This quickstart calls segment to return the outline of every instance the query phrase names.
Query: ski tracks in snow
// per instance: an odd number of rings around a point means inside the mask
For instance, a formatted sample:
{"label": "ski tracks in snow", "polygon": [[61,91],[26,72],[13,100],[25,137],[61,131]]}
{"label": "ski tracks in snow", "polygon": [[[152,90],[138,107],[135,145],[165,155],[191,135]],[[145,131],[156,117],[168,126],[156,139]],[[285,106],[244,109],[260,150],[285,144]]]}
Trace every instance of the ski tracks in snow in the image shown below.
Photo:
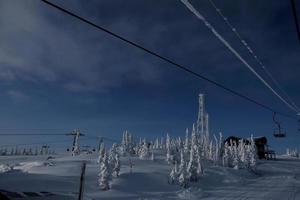
{"label": "ski tracks in snow", "polygon": [[289,176],[279,176],[263,177],[251,180],[245,185],[222,187],[218,187],[214,189],[206,191],[205,199],[210,200],[210,199],[235,200],[266,200],[264,199],[281,200],[283,199],[290,200],[300,199],[300,193],[299,189],[300,184],[293,175]]}

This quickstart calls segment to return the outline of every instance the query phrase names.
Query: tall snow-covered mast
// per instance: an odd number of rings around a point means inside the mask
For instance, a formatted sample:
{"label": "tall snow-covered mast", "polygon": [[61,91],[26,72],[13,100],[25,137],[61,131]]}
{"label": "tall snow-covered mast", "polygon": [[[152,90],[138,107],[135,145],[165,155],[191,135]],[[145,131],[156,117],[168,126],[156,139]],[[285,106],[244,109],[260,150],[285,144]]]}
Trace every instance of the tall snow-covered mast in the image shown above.
{"label": "tall snow-covered mast", "polygon": [[197,134],[203,135],[204,131],[204,115],[205,111],[204,104],[204,94],[199,94],[199,109],[198,113],[197,126],[196,128]]}

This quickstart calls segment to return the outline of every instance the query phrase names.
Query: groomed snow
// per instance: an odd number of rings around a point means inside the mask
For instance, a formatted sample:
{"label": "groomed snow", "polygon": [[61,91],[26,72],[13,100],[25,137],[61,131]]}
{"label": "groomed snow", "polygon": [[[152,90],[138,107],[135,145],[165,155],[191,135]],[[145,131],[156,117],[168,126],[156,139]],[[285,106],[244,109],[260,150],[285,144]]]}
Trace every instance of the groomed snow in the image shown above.
{"label": "groomed snow", "polygon": [[129,157],[121,157],[122,164],[119,178],[114,178],[111,182],[111,190],[107,191],[101,191],[97,184],[97,175],[99,168],[98,164],[96,163],[97,155],[80,155],[75,157],[65,154],[54,156],[50,166],[45,156],[4,156],[0,157],[0,189],[4,190],[22,192],[36,192],[45,191],[57,194],[63,194],[75,199],[79,189],[79,183],[80,169],[82,161],[87,161],[84,199],[122,199],[126,200],[139,199],[203,199],[208,200],[223,199],[270,199],[274,200],[291,199],[300,199],[300,160],[284,157],[276,161],[264,160],[258,162],[257,172],[255,173],[245,170],[237,170],[215,166],[210,163],[204,163],[204,174],[199,183],[192,185],[187,189],[183,189],[176,185],[172,185],[168,184],[168,176],[171,167],[165,160],[165,156],[159,155],[159,152],[155,152],[156,161],[146,160],[141,160],[135,157],[131,158],[134,163],[132,174],[130,173],[129,162]]}

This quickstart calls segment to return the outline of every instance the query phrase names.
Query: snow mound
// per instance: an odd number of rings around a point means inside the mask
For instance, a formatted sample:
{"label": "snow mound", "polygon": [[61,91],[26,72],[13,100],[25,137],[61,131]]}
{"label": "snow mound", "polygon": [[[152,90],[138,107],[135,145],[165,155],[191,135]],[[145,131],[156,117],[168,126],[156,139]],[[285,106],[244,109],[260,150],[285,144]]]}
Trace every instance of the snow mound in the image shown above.
{"label": "snow mound", "polygon": [[12,170],[12,167],[6,164],[0,164],[0,173],[5,173]]}
{"label": "snow mound", "polygon": [[203,193],[201,189],[199,188],[190,188],[177,192],[178,199],[182,199],[197,200],[202,196],[203,196]]}
{"label": "snow mound", "polygon": [[12,168],[15,170],[20,170],[24,172],[30,172],[31,169],[35,167],[39,167],[44,166],[44,162],[35,161],[33,162],[22,162]]}

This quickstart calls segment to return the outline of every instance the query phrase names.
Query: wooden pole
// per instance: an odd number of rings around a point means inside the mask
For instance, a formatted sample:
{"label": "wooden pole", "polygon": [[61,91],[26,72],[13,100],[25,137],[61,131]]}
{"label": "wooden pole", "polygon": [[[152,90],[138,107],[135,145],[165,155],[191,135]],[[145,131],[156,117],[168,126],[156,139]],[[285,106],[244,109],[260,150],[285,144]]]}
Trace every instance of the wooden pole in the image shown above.
{"label": "wooden pole", "polygon": [[86,163],[87,162],[83,161],[81,169],[80,184],[78,199],[79,200],[83,200],[84,184],[85,171],[86,167]]}

